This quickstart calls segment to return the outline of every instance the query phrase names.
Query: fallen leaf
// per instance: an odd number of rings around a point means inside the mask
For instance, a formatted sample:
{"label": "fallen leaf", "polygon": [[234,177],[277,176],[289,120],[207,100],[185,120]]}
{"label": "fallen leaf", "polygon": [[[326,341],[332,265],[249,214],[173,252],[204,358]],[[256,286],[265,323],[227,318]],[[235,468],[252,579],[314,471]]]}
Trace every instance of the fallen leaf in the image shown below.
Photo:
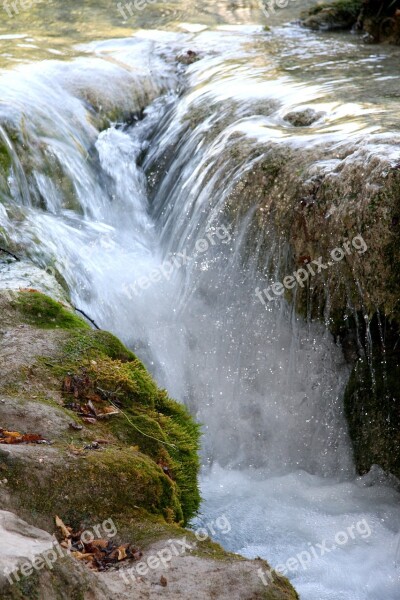
{"label": "fallen leaf", "polygon": [[30,443],[32,442],[45,441],[42,437],[41,435],[31,434],[24,434],[22,437],[22,442]]}
{"label": "fallen leaf", "polygon": [[0,427],[0,444],[10,444],[33,443],[43,443],[47,442],[41,435],[35,434],[22,434],[19,432],[5,430]]}
{"label": "fallen leaf", "polygon": [[22,434],[18,432],[14,432],[1,429],[0,434],[4,436],[5,437],[17,437],[15,438],[21,437]]}
{"label": "fallen leaf", "polygon": [[70,553],[72,554],[71,555],[78,560],[83,560],[85,561],[94,559],[93,554],[87,553],[82,553],[78,551],[74,551]]}
{"label": "fallen leaf", "polygon": [[120,546],[117,550],[118,550],[118,561],[121,561],[127,558],[127,554],[126,549],[124,546]]}
{"label": "fallen leaf", "polygon": [[103,410],[103,413],[106,414],[119,414],[120,411],[114,407],[110,406],[106,406]]}
{"label": "fallen leaf", "polygon": [[93,552],[94,548],[106,550],[110,542],[104,539],[96,539],[87,544],[85,544],[85,547],[88,552]]}
{"label": "fallen leaf", "polygon": [[62,520],[61,518],[56,515],[55,518],[55,523],[57,527],[61,530],[62,535],[64,539],[69,539],[71,536],[72,529],[71,528],[66,526]]}
{"label": "fallen leaf", "polygon": [[61,542],[61,546],[70,551],[72,557],[85,563],[88,568],[101,572],[108,569],[119,562],[130,559],[139,560],[143,554],[129,543],[122,544],[119,546],[115,545],[111,540],[99,538],[86,543],[83,542],[81,538],[84,531],[84,525],[81,525],[80,531],[73,531],[71,527],[65,525],[61,518],[56,515],[55,520],[57,526],[61,531],[65,539]]}
{"label": "fallen leaf", "polygon": [[91,400],[89,400],[87,404],[87,405],[91,412],[94,416],[95,417],[97,417],[97,412]]}
{"label": "fallen leaf", "polygon": [[105,409],[103,409],[107,411],[104,413],[97,414],[97,418],[100,419],[120,414],[120,411],[112,409],[110,406],[109,410]]}
{"label": "fallen leaf", "polygon": [[142,558],[143,554],[140,550],[134,549],[132,552],[132,558],[137,561],[138,560],[140,560]]}

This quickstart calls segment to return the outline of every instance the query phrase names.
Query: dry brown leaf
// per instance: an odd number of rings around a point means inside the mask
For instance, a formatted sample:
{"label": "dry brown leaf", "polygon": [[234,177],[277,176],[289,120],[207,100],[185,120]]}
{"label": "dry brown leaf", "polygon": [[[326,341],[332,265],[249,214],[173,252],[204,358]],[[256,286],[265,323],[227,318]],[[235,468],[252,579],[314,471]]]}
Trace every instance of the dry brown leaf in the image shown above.
{"label": "dry brown leaf", "polygon": [[105,549],[106,549],[109,543],[107,540],[103,539],[96,539],[87,544],[85,544],[85,546],[91,553],[92,549],[92,548]]}
{"label": "dry brown leaf", "polygon": [[78,560],[88,561],[92,561],[94,557],[93,554],[87,553],[83,553],[78,551],[74,551],[70,553],[72,554],[71,555]]}
{"label": "dry brown leaf", "polygon": [[127,557],[126,548],[123,546],[121,546],[117,549],[118,553],[118,561],[121,561],[126,559]]}
{"label": "dry brown leaf", "polygon": [[71,536],[72,529],[64,524],[61,518],[56,515],[55,519],[55,523],[58,528],[60,529],[62,534],[65,539],[69,539]]}
{"label": "dry brown leaf", "polygon": [[119,414],[120,411],[114,407],[110,406],[105,406],[103,410],[103,413],[108,414]]}
{"label": "dry brown leaf", "polygon": [[0,429],[0,444],[14,444],[29,443],[33,443],[41,441],[45,441],[41,435],[37,434],[22,434],[19,432],[11,431]]}
{"label": "dry brown leaf", "polygon": [[18,438],[22,436],[22,434],[18,432],[9,431],[5,430],[2,430],[2,434],[4,437],[13,438]]}
{"label": "dry brown leaf", "polygon": [[[98,419],[102,419],[117,415],[121,414],[120,413],[120,411],[111,409],[106,412],[102,413],[98,413],[97,416]],[[104,410],[106,410],[105,408]]]}
{"label": "dry brown leaf", "polygon": [[36,434],[24,434],[22,437],[22,442],[29,443],[40,441],[44,440],[42,439],[44,438],[40,435]]}

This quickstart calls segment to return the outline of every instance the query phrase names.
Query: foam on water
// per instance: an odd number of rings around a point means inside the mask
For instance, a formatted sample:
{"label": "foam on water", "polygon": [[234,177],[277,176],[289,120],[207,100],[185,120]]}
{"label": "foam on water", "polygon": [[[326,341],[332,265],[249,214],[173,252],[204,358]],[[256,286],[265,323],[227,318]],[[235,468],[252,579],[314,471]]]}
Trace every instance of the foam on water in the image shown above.
{"label": "foam on water", "polygon": [[377,484],[377,480],[366,477],[340,482],[331,478],[321,478],[302,471],[266,479],[262,473],[250,473],[226,470],[216,465],[202,480],[202,490],[206,499],[202,517],[194,525],[201,526],[224,514],[230,522],[231,530],[227,535],[219,535],[219,541],[227,548],[251,558],[261,557],[267,559],[270,565],[289,577],[301,597],[308,600],[398,600],[400,596],[400,540],[399,525],[400,517],[399,494],[391,487],[389,482]]}

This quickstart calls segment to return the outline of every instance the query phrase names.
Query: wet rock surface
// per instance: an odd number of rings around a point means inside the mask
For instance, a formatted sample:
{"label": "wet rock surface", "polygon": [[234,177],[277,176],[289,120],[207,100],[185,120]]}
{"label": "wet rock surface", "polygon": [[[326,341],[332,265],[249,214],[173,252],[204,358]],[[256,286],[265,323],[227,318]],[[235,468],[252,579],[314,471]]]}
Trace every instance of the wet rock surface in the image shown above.
{"label": "wet rock surface", "polygon": [[310,29],[326,31],[353,29],[364,34],[364,41],[371,43],[387,42],[400,45],[400,2],[388,0],[381,1],[377,0],[337,0],[336,2],[320,3],[302,15],[302,24]]}
{"label": "wet rock surface", "polygon": [[289,112],[284,116],[284,120],[288,122],[295,127],[306,127],[310,126],[320,120],[324,116],[324,112],[318,112],[312,109],[308,108],[309,109],[298,110]]}

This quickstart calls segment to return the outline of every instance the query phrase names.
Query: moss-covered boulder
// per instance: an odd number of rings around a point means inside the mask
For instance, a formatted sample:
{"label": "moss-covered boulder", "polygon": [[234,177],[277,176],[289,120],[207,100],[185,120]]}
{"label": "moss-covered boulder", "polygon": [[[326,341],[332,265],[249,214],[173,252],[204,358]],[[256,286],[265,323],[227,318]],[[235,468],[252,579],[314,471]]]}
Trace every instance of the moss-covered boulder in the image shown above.
{"label": "moss-covered boulder", "polygon": [[302,24],[309,28],[317,30],[348,30],[352,29],[364,32],[366,41],[371,42],[387,42],[400,45],[400,0],[335,0],[331,2],[319,2],[308,11],[302,14]]}
{"label": "moss-covered boulder", "polygon": [[319,2],[306,13],[302,14],[302,24],[309,28],[317,30],[349,30],[354,26],[362,7],[362,0],[337,0],[332,2]]}
{"label": "moss-covered boulder", "polygon": [[[14,294],[12,301],[3,295],[4,314],[3,325],[19,330],[17,324],[25,323],[24,333],[33,332],[38,355],[25,347],[18,355],[10,357],[9,372],[13,375],[0,384],[3,392],[38,415],[37,404],[50,403],[66,416],[65,431],[57,431],[51,453],[57,447],[57,457],[49,458],[50,464],[32,466],[31,459],[14,454],[2,465],[10,487],[14,491],[22,510],[50,516],[56,513],[68,514],[69,519],[104,519],[111,513],[129,520],[137,507],[145,509],[169,522],[186,523],[198,510],[200,499],[197,483],[199,429],[183,406],[168,398],[167,393],[159,389],[140,361],[111,334],[93,330],[66,306],[38,292],[31,290]],[[105,440],[98,450],[84,451],[82,447],[97,439]],[[88,425],[78,417],[89,405],[94,408]],[[54,436],[51,426],[46,433],[42,425],[40,433],[48,439]],[[12,342],[17,350],[20,336],[16,330]],[[11,423],[3,423],[7,416],[0,411],[0,419],[4,427],[10,427]],[[70,428],[77,422],[82,422],[82,430]],[[45,381],[46,396],[42,393]]]}

